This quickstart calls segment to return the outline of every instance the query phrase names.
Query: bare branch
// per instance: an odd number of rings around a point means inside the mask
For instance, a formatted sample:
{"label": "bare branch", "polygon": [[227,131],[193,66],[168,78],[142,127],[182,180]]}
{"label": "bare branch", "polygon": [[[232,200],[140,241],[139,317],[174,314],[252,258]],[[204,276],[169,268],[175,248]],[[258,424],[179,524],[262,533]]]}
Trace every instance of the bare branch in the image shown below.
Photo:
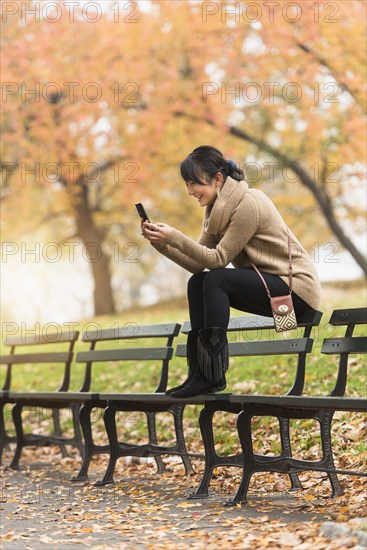
{"label": "bare branch", "polygon": [[362,98],[358,97],[358,91],[351,89],[345,79],[340,75],[336,75],[334,70],[331,66],[321,55],[317,53],[305,44],[300,43],[296,41],[296,46],[304,52],[309,55],[314,59],[322,66],[328,69],[330,73],[339,85],[342,90],[347,92],[362,109],[366,112],[366,106],[360,102]]}

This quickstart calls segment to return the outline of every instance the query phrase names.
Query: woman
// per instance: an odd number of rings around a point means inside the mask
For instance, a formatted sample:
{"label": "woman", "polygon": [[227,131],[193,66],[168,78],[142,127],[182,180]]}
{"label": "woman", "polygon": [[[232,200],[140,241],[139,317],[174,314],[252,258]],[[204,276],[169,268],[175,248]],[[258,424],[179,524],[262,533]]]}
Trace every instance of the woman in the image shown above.
{"label": "woman", "polygon": [[[183,384],[166,392],[174,397],[180,398],[223,390],[226,386],[225,372],[228,368],[228,346],[226,334],[230,313],[230,307],[243,311],[272,317],[269,299],[260,276],[252,267],[252,261],[263,275],[272,296],[280,296],[289,293],[288,280],[289,265],[288,252],[288,228],[271,200],[259,189],[250,189],[244,179],[244,174],[231,159],[227,161],[219,150],[210,146],[202,146],[195,149],[182,163],[180,168],[190,196],[194,197],[205,211],[201,235],[196,242],[168,224],[142,222],[142,233],[160,253],[194,274],[188,281],[188,297],[191,328],[187,341],[189,376]],[[297,318],[310,309],[317,309],[320,301],[320,285],[316,270],[310,257],[290,230],[293,271],[293,302]],[[233,269],[227,267],[231,262]]]}

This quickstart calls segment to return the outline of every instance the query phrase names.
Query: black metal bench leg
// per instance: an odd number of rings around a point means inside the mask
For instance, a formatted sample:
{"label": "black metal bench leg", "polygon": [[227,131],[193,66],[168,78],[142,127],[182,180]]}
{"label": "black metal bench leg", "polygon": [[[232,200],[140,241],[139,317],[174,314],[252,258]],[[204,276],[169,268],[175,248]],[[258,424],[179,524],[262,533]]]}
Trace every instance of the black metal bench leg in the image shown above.
{"label": "black metal bench leg", "polygon": [[[278,418],[279,424],[281,441],[282,449],[282,456],[287,457],[291,457],[292,455],[290,442],[289,419],[287,418]],[[289,474],[291,485],[290,491],[302,490],[303,488],[297,473],[293,472]]]}
{"label": "black metal bench leg", "polygon": [[87,403],[82,406],[79,412],[79,420],[82,428],[84,439],[85,444],[84,451],[84,455],[82,465],[79,472],[75,477],[71,478],[71,481],[84,481],[88,480],[88,472],[91,459],[97,447],[94,443],[92,435],[91,420],[91,412],[94,407]]}
{"label": "black metal bench leg", "polygon": [[2,403],[0,407],[0,465],[2,462],[2,456],[5,449],[9,442],[15,442],[16,438],[12,436],[9,436],[6,430],[6,427],[4,415],[4,411],[6,404]]}
{"label": "black metal bench leg", "polygon": [[[146,412],[147,421],[149,437],[149,443],[153,444],[158,445],[158,442],[156,428],[156,412]],[[157,473],[161,474],[167,471],[167,469],[163,461],[162,457],[158,455],[154,457],[157,467]]]}
{"label": "black metal bench leg", "polygon": [[116,422],[116,411],[113,407],[107,406],[104,412],[104,421],[105,427],[108,437],[110,450],[109,455],[109,462],[104,476],[102,480],[96,483],[96,485],[100,486],[114,483],[113,476],[117,460],[120,456],[119,451],[118,437],[117,433]]}
{"label": "black metal bench leg", "polygon": [[252,440],[251,423],[252,415],[248,410],[244,409],[239,414],[237,418],[237,429],[243,453],[243,465],[242,478],[239,486],[234,498],[226,503],[227,506],[239,504],[247,504],[247,493],[252,475],[257,470],[256,463],[253,452]]}
{"label": "black metal bench leg", "polygon": [[4,450],[6,446],[6,432],[4,416],[4,408],[5,407],[1,406],[0,415],[0,465],[2,462],[2,457]]}
{"label": "black metal bench leg", "polygon": [[73,424],[75,443],[81,455],[81,458],[84,459],[85,455],[85,446],[83,440],[81,429],[80,418],[80,403],[76,403],[71,406]]}
{"label": "black metal bench leg", "polygon": [[[62,434],[60,420],[60,410],[58,409],[52,409],[52,413],[54,429],[54,435],[58,437],[62,437]],[[63,458],[67,457],[70,455],[68,453],[65,445],[60,445],[61,453]]]}
{"label": "black metal bench leg", "polygon": [[191,461],[189,457],[184,455],[188,452],[187,451],[186,444],[184,435],[183,422],[183,416],[185,405],[178,405],[171,408],[170,411],[173,415],[174,419],[176,439],[177,443],[178,452],[186,453],[180,457],[183,463],[185,470],[185,475],[189,475],[194,473],[194,470],[192,466]]}
{"label": "black metal bench leg", "polygon": [[191,494],[189,498],[192,499],[208,498],[208,491],[213,471],[216,466],[216,458],[214,438],[213,427],[213,416],[216,411],[206,406],[201,411],[199,417],[199,424],[205,451],[205,463],[203,475],[200,484],[195,493]]}
{"label": "black metal bench leg", "polygon": [[25,446],[25,441],[22,422],[22,416],[21,418],[22,413],[23,405],[17,403],[12,406],[12,413],[13,421],[15,426],[16,434],[17,439],[15,452],[9,468],[16,470],[20,469],[19,466],[19,462],[23,447]]}
{"label": "black metal bench leg", "polygon": [[[335,469],[335,462],[334,464],[331,436],[331,425],[334,412],[330,410],[325,411],[321,411],[317,418],[320,425],[322,449],[323,453],[323,466],[328,469]],[[337,474],[332,472],[327,472],[331,484],[332,492],[332,497],[342,496],[343,492]]]}

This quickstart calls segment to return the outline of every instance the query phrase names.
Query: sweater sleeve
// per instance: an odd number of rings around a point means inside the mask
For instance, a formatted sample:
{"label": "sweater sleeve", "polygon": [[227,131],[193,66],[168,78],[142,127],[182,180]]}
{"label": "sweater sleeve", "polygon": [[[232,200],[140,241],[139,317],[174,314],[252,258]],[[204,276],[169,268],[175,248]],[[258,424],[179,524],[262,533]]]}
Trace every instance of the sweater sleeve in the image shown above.
{"label": "sweater sleeve", "polygon": [[[161,245],[157,245],[151,244],[155,249],[163,255],[171,260],[181,267],[194,274],[203,271],[203,266],[201,262],[198,262],[191,258],[187,253],[183,252],[172,246],[168,244]],[[208,234],[203,229],[199,238],[198,243],[206,247],[211,248],[215,248],[217,241],[216,236]]]}
{"label": "sweater sleeve", "polygon": [[216,246],[207,246],[205,242],[196,242],[191,239],[179,231],[174,229],[169,239],[169,244],[201,266],[201,270],[206,268],[210,270],[225,267],[237,257],[257,231],[260,221],[258,214],[257,203],[250,200],[245,203],[241,202],[237,208],[233,211],[229,224],[223,237]]}

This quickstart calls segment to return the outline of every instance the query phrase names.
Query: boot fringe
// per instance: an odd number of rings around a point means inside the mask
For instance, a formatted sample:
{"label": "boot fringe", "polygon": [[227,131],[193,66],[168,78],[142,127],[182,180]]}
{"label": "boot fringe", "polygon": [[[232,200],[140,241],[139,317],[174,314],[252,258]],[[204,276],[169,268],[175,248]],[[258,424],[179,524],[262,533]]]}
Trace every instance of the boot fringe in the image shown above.
{"label": "boot fringe", "polygon": [[[198,341],[198,366],[200,371],[207,380],[214,384],[217,384],[222,381],[225,373],[228,369],[229,363],[228,344],[226,334],[226,332],[223,328],[220,340],[222,340],[220,347],[216,349],[214,354],[209,342],[206,342],[203,336],[203,332],[201,332]],[[216,329],[217,334],[219,329]],[[209,329],[202,329],[205,331]]]}
{"label": "boot fringe", "polygon": [[189,368],[189,375],[193,374],[198,368],[197,348],[199,331],[200,329],[192,329],[187,335],[187,342],[186,346],[187,354],[186,352],[187,361],[187,365]]}

